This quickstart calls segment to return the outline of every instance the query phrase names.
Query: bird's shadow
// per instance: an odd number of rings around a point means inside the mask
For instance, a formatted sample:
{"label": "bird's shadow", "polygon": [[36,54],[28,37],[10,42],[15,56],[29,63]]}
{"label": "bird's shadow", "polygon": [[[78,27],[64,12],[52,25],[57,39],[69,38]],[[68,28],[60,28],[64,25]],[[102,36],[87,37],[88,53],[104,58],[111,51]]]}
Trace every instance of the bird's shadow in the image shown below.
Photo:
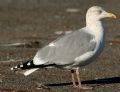
{"label": "bird's shadow", "polygon": [[[120,83],[120,77],[113,77],[109,78],[105,78],[101,79],[91,80],[82,81],[82,84],[98,84],[96,85],[105,84],[109,84]],[[67,82],[69,83],[61,83],[47,84],[44,85],[52,87],[59,86],[65,86],[72,85],[72,82]]]}

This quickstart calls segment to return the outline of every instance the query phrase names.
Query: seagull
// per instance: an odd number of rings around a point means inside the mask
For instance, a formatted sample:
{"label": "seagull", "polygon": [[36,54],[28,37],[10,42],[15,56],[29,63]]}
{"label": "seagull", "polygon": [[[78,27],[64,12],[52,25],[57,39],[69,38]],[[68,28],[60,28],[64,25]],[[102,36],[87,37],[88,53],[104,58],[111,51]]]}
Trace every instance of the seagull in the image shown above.
{"label": "seagull", "polygon": [[[105,32],[104,27],[102,23],[102,19],[107,18],[111,18],[116,19],[116,16],[112,13],[106,12],[102,7],[98,6],[92,6],[87,10],[86,17],[86,26],[82,28],[71,32],[62,36],[50,43],[44,47],[38,50],[38,51],[32,60],[28,61],[24,63],[11,68],[11,70],[20,70],[18,69],[25,70],[27,69],[27,71],[23,73],[25,74],[23,75],[27,76],[33,72],[41,68],[57,68],[69,70],[71,71],[72,79],[73,86],[78,88],[81,89],[91,89],[91,87],[88,87],[81,85],[81,80],[79,76],[80,76],[79,69],[81,67],[89,64],[94,61],[95,61],[95,58],[98,57],[103,50],[105,42]],[[78,83],[75,82],[75,76],[77,79]]]}

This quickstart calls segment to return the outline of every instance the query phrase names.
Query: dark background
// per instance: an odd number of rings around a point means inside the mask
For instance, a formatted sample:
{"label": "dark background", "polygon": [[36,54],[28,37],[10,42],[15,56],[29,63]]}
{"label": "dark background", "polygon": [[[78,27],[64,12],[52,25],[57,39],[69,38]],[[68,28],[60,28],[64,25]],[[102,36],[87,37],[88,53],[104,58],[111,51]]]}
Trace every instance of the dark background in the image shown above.
{"label": "dark background", "polygon": [[[88,8],[92,6],[97,5],[102,6],[105,10],[116,14],[117,18],[116,20],[109,19],[103,20],[106,24],[106,46],[103,52],[95,61],[99,61],[91,64],[80,69],[80,75],[83,82],[82,83],[90,86],[94,86],[94,89],[85,91],[85,92],[120,92],[120,24],[120,0],[0,0],[0,88],[4,89],[25,90],[36,90],[37,86],[36,83],[44,83],[49,85],[50,90],[45,89],[41,89],[40,92],[48,92],[46,91],[55,92],[80,92],[78,90],[72,87],[70,71],[66,71],[57,69],[52,69],[48,70],[42,69],[26,77],[20,74],[17,74],[10,70],[11,67],[22,62],[24,62],[29,59],[33,58],[37,50],[60,36],[54,33],[60,31],[69,31],[73,30],[78,29],[85,26],[85,15]],[[67,12],[68,9],[75,9],[80,10],[77,12]],[[10,46],[7,44],[12,44],[13,43],[23,43],[25,44],[15,45]]]}

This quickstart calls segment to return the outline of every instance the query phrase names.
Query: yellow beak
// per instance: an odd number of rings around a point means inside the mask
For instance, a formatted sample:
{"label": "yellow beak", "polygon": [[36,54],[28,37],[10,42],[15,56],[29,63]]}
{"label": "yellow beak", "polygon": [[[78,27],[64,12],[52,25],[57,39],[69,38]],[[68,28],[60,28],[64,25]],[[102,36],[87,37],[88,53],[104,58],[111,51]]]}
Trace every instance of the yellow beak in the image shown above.
{"label": "yellow beak", "polygon": [[117,18],[115,14],[111,13],[107,13],[107,16],[110,18],[116,19]]}

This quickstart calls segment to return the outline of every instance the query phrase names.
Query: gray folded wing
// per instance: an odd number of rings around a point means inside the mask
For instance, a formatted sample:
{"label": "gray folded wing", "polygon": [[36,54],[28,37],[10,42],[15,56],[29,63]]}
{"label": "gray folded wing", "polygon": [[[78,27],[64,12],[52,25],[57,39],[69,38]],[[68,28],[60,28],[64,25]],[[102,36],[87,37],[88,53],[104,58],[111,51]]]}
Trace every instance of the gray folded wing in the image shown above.
{"label": "gray folded wing", "polygon": [[45,62],[46,63],[61,65],[64,65],[73,63],[75,58],[86,53],[87,52],[92,51],[94,50],[96,46],[96,42],[91,42],[91,41],[94,37],[94,36],[84,31],[86,30],[82,29],[81,30],[75,31],[74,31],[71,33],[65,35],[60,38],[59,38],[51,43],[53,45],[48,45],[39,50],[36,55],[35,58],[37,58]]}

